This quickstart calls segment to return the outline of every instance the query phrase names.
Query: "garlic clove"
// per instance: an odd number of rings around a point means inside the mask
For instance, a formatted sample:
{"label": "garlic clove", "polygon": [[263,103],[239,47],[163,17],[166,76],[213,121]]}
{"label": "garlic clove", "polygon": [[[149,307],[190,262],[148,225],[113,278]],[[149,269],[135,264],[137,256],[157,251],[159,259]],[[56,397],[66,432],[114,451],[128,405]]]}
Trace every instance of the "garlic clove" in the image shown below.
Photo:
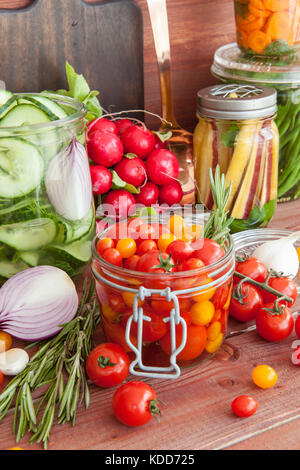
{"label": "garlic clove", "polygon": [[12,376],[16,375],[24,370],[29,361],[29,356],[27,352],[23,349],[17,348],[12,348],[7,351],[0,353],[0,371],[3,375]]}

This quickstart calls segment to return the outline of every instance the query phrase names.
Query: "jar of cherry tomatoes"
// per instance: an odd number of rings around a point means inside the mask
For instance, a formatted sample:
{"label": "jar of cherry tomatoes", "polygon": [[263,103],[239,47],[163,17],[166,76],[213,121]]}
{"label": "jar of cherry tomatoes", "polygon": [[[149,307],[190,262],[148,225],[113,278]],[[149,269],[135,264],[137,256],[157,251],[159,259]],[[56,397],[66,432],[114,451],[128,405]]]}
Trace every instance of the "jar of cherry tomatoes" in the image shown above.
{"label": "jar of cherry tomatoes", "polygon": [[145,219],[137,217],[111,225],[96,236],[92,246],[93,253],[92,270],[96,283],[96,293],[100,305],[102,324],[107,341],[119,344],[127,351],[131,360],[130,370],[133,375],[151,377],[178,378],[182,367],[190,366],[210,357],[218,351],[223,342],[226,332],[235,263],[233,242],[229,234],[220,244],[213,240],[201,237],[202,223],[197,216],[183,217],[179,215],[161,215]]}

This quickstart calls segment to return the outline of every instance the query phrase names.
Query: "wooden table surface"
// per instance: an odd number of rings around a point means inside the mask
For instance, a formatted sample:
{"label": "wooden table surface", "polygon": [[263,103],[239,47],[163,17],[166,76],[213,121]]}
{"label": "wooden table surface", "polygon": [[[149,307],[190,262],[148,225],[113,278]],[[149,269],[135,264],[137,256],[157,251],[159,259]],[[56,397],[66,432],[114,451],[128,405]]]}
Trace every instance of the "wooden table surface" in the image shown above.
{"label": "wooden table surface", "polygon": [[[164,403],[160,424],[154,419],[144,427],[136,428],[128,428],[117,421],[112,412],[111,403],[114,389],[106,390],[91,385],[91,404],[87,411],[83,406],[79,409],[75,428],[68,424],[62,425],[54,424],[48,449],[89,450],[103,449],[110,450],[124,450],[153,449],[157,450],[240,449],[299,449],[300,445],[300,368],[291,363],[292,350],[291,345],[296,338],[295,334],[279,344],[265,342],[253,331],[227,338],[220,352],[211,360],[205,363],[183,371],[181,377],[176,380],[147,380],[156,391],[159,399]],[[278,228],[300,229],[300,200],[293,202],[280,204],[270,226]],[[269,390],[258,389],[251,381],[251,372],[253,367],[263,362],[275,368],[278,374],[278,381],[275,387]],[[259,409],[255,415],[245,420],[236,417],[232,414],[230,405],[233,399],[240,394],[251,394],[259,401]],[[0,423],[0,449],[8,449],[16,444],[12,432],[13,410]],[[18,445],[24,449],[41,449],[38,443],[30,447],[27,434]],[[241,325],[231,320],[229,333],[240,329]],[[300,301],[292,309],[296,312],[300,307]]]}

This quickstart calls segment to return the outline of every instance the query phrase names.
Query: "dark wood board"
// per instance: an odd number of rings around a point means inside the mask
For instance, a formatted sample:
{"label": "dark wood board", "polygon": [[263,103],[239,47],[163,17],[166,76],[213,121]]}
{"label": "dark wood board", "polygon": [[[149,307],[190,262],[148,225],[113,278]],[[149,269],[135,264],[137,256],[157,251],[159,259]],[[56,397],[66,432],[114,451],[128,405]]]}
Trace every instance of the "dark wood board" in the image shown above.
{"label": "dark wood board", "polygon": [[54,90],[66,87],[65,70],[65,61],[68,60],[78,73],[83,73],[92,89],[101,91],[100,101],[103,107],[111,112],[127,109],[143,109],[144,103],[143,76],[143,24],[141,11],[138,5],[130,0],[115,0],[87,3],[82,0],[35,0],[31,4],[17,10],[7,9],[0,9],[0,49],[1,53],[0,76],[6,83],[6,87],[14,92],[27,91],[40,91],[46,89]]}

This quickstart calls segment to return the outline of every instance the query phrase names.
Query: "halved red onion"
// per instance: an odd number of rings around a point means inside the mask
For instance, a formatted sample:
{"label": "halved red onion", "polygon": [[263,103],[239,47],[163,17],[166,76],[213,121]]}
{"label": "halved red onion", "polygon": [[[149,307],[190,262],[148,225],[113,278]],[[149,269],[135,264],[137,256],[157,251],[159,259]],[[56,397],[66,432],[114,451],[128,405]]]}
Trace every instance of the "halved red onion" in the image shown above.
{"label": "halved red onion", "polygon": [[52,159],[46,172],[45,183],[48,196],[51,203],[59,215],[63,216],[65,219],[73,221],[81,219],[86,216],[91,207],[92,199],[92,186],[88,158],[85,148],[74,138],[66,148]]}
{"label": "halved red onion", "polygon": [[56,335],[62,329],[60,325],[64,324],[70,321],[75,317],[78,307],[78,295],[74,284],[70,277],[61,269],[51,266],[37,266],[39,267],[30,268],[17,274],[12,277],[4,284],[0,290],[0,329],[8,333],[17,338],[29,341],[36,341]]}

